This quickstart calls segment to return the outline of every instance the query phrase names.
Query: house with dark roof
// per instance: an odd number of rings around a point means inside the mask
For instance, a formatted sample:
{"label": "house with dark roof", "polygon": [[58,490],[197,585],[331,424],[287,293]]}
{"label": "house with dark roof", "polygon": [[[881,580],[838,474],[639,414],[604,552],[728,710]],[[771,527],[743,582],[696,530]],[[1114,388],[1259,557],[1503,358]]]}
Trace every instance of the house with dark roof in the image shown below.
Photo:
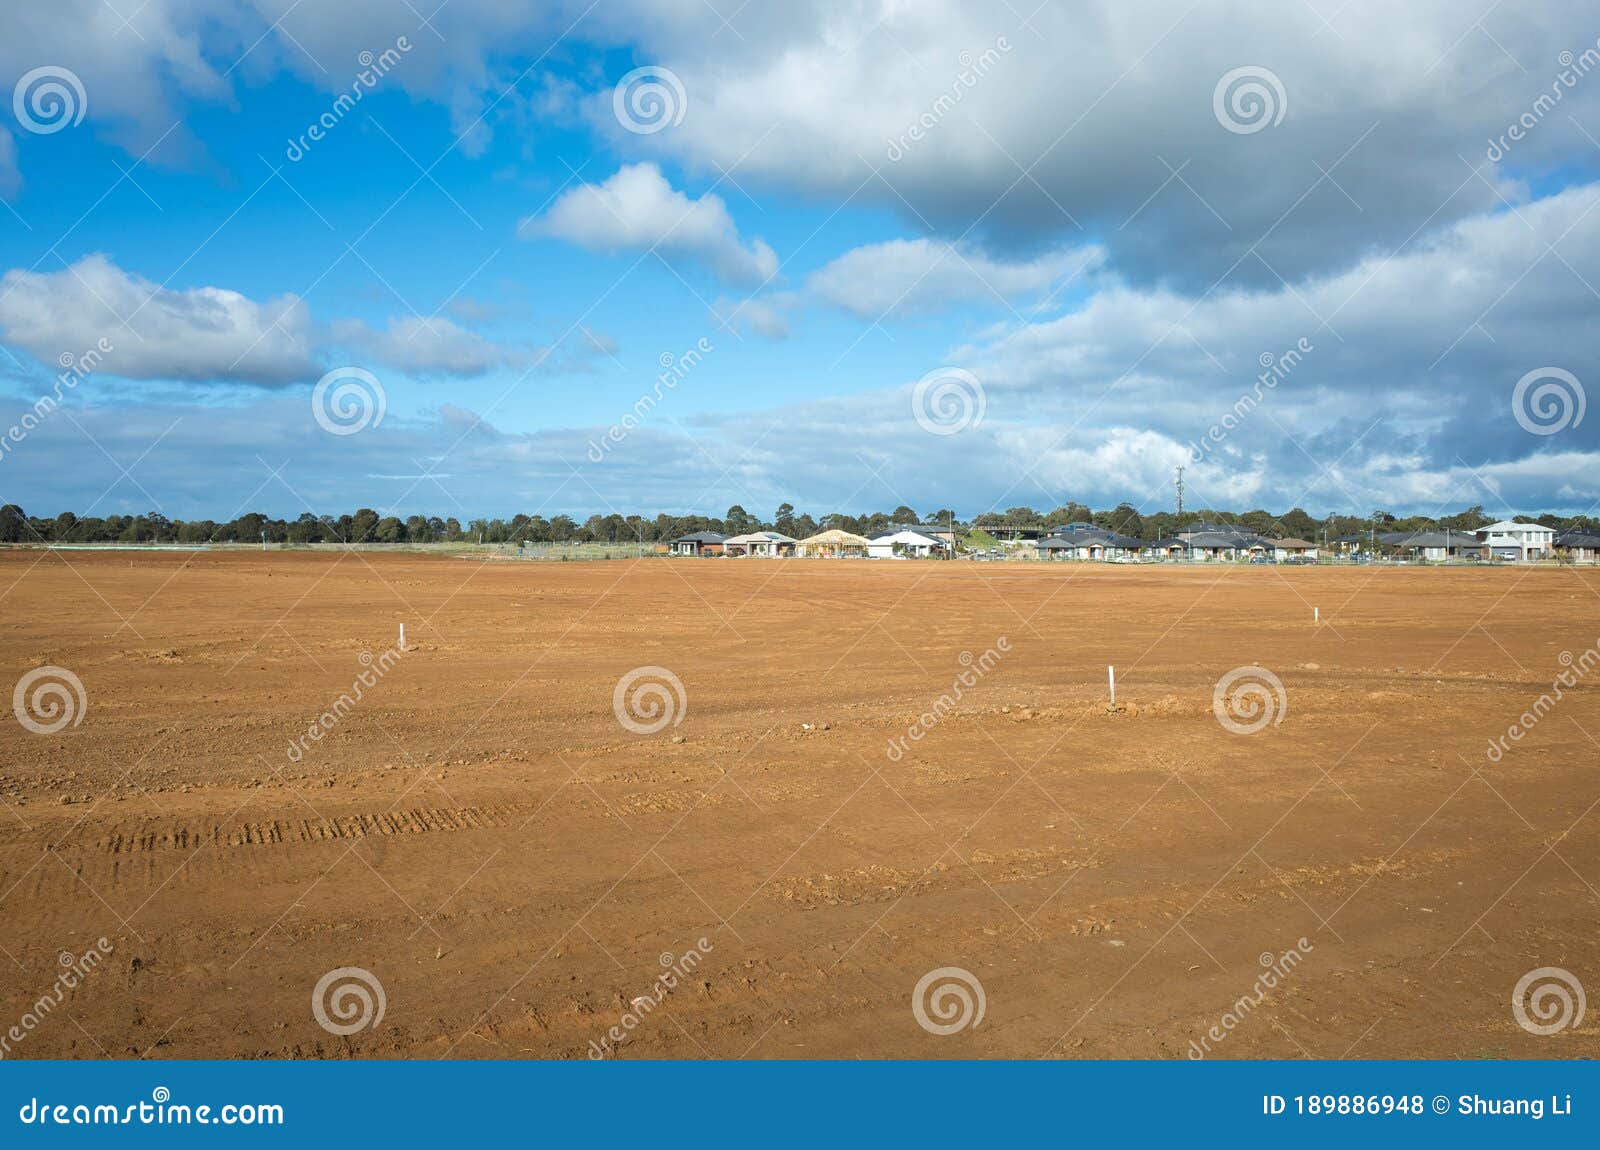
{"label": "house with dark roof", "polygon": [[1070,524],[1054,528],[1038,545],[1043,558],[1069,558],[1091,560],[1119,559],[1137,555],[1142,545],[1141,541],[1112,531],[1087,524]]}
{"label": "house with dark roof", "polygon": [[671,542],[671,554],[693,556],[722,555],[727,536],[709,531],[698,531],[675,538]]}
{"label": "house with dark roof", "polygon": [[1474,533],[1449,530],[1445,531],[1387,534],[1379,537],[1381,542],[1415,559],[1431,562],[1442,562],[1452,559],[1480,559],[1484,557],[1485,545]]}
{"label": "house with dark roof", "polygon": [[1182,561],[1189,557],[1189,545],[1187,541],[1176,536],[1171,536],[1144,543],[1140,551],[1146,560],[1163,561]]}
{"label": "house with dark roof", "polygon": [[1557,557],[1574,563],[1593,563],[1600,562],[1600,535],[1578,531],[1559,533],[1552,542]]}

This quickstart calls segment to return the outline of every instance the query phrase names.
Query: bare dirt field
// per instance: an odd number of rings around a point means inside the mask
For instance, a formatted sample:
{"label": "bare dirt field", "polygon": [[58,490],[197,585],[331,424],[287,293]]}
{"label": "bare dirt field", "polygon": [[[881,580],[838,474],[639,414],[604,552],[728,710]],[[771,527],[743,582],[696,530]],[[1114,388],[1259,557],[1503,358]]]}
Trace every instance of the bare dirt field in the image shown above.
{"label": "bare dirt field", "polygon": [[[1599,671],[1581,658],[1600,638],[1600,573],[1568,570],[1179,568],[806,561],[487,562],[420,555],[62,553],[0,553],[0,689],[47,665],[79,678],[85,704],[59,732],[38,734],[8,712],[0,731],[0,1035],[17,1023],[7,1057],[1094,1057],[1600,1057],[1597,1012],[1546,1037],[1518,1024],[1512,989],[1545,966],[1600,989]],[[343,1036],[313,1016],[313,988],[339,967],[367,971],[385,1001]],[[649,697],[676,720],[647,735],[626,728],[613,705],[618,680],[641,666],[669,670],[684,688]],[[1272,672],[1284,694],[1259,675],[1262,730],[1231,731],[1212,707],[1218,679],[1244,665]],[[1498,760],[1487,752],[1564,671],[1576,680]],[[931,971],[964,970],[973,1010],[942,994],[914,1014],[914,989]],[[105,937],[111,954],[60,990],[59,975]],[[1106,708],[1106,665],[1117,665],[1119,713]],[[403,621],[410,650],[387,657]]]}

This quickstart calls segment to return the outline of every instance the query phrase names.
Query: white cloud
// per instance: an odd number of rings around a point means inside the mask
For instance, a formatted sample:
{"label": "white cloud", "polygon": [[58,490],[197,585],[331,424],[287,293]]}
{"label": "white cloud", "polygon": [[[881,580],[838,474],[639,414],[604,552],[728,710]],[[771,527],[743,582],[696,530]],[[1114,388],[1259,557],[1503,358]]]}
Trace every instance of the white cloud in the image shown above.
{"label": "white cloud", "polygon": [[783,340],[790,334],[790,313],[799,304],[798,296],[791,292],[775,292],[770,294],[741,299],[720,296],[711,306],[712,317],[720,327],[726,327],[736,331],[748,329],[770,340]]}
{"label": "white cloud", "polygon": [[234,381],[272,386],[313,379],[320,373],[311,350],[309,310],[293,293],[258,303],[237,292],[213,286],[174,291],[119,268],[103,255],[89,255],[58,272],[9,271],[0,281],[0,329],[8,340],[49,365],[65,354],[77,355],[106,339],[113,349],[99,370],[129,379],[203,382]]}
{"label": "white cloud", "polygon": [[341,321],[332,326],[332,338],[347,346],[365,353],[378,362],[419,377],[476,377],[500,368],[527,368],[541,363],[548,353],[543,349],[529,349],[498,344],[443,317],[428,319],[410,316],[391,320],[383,331],[357,321]]}
{"label": "white cloud", "polygon": [[653,163],[626,165],[601,185],[582,184],[562,194],[543,216],[525,218],[518,227],[521,235],[554,235],[590,250],[609,252],[655,250],[667,255],[681,255],[705,264],[716,276],[734,283],[755,284],[775,276],[779,262],[771,248],[758,238],[745,245],[721,197],[709,192],[696,200],[674,189]]}
{"label": "white cloud", "polygon": [[1044,291],[1061,279],[1078,277],[1100,263],[1104,255],[1099,248],[1054,251],[1031,260],[1013,261],[993,258],[977,250],[927,238],[864,245],[847,252],[812,274],[808,282],[812,291],[823,299],[872,320],[891,315],[931,310],[956,302],[986,302],[1005,307],[1019,297]]}

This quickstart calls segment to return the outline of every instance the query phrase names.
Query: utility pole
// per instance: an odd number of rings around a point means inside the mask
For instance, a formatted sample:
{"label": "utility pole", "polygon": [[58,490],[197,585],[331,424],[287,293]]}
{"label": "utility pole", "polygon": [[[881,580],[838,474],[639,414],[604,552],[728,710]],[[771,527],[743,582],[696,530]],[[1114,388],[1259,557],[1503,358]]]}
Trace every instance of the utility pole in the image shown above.
{"label": "utility pole", "polygon": [[1184,467],[1178,465],[1176,469],[1176,515],[1181,530],[1183,513],[1183,479]]}

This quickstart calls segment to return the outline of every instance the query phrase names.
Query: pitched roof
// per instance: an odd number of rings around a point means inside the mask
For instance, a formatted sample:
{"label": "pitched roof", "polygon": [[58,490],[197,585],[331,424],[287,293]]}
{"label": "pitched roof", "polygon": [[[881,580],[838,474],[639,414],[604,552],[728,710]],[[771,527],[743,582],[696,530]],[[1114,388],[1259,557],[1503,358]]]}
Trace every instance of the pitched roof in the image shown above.
{"label": "pitched roof", "polygon": [[845,546],[866,547],[870,541],[864,537],[835,528],[826,530],[814,535],[798,541],[797,546]]}
{"label": "pitched roof", "polygon": [[944,546],[944,541],[935,537],[924,534],[920,531],[908,528],[900,528],[872,536],[869,542],[875,543],[896,542],[919,542],[931,545]]}
{"label": "pitched roof", "polygon": [[723,540],[725,545],[745,545],[762,542],[791,543],[797,542],[793,538],[774,531],[758,531],[737,536]]}
{"label": "pitched roof", "polygon": [[718,533],[707,531],[698,531],[675,538],[672,542],[676,543],[685,542],[691,542],[717,544],[724,543],[727,537]]}

